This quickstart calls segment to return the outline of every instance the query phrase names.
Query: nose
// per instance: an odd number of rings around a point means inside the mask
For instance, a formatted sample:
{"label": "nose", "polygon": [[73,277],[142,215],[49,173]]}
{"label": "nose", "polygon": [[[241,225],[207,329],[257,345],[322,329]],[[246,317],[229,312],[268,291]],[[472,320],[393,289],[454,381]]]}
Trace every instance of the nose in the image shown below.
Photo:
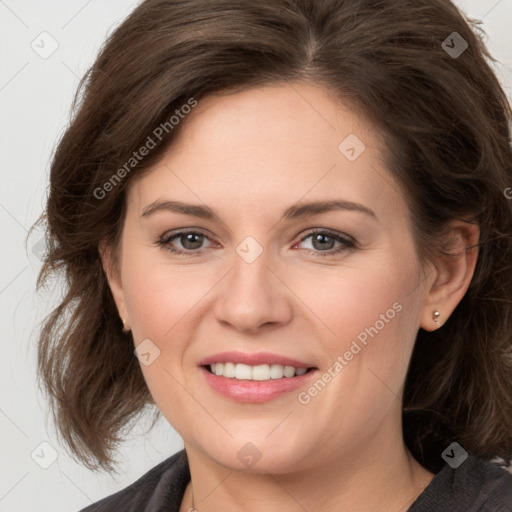
{"label": "nose", "polygon": [[241,333],[257,333],[263,328],[276,327],[286,325],[293,316],[293,309],[290,299],[292,294],[276,271],[264,252],[254,261],[249,263],[237,254],[234,255],[232,268],[219,287],[214,310],[217,321],[236,330]]}

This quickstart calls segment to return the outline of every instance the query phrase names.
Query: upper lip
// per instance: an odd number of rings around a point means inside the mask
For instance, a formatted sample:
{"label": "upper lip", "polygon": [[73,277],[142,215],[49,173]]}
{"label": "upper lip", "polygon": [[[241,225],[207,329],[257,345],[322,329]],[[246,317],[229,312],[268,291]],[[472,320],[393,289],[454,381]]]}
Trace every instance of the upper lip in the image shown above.
{"label": "upper lip", "polygon": [[198,363],[201,366],[218,363],[225,363],[230,362],[236,364],[244,364],[252,366],[267,364],[277,364],[285,366],[291,366],[297,368],[309,368],[314,367],[314,365],[292,358],[269,352],[247,353],[236,351],[228,351],[230,352],[225,352],[214,354],[203,359]]}

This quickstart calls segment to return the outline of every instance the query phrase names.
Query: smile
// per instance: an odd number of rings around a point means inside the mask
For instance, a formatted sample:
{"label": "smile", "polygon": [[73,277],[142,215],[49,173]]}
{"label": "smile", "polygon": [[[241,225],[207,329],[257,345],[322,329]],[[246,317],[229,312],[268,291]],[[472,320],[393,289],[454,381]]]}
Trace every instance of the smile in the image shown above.
{"label": "smile", "polygon": [[214,375],[241,380],[267,381],[300,376],[308,372],[312,368],[303,368],[305,367],[296,368],[292,366],[286,366],[278,364],[264,364],[252,366],[245,364],[237,364],[230,362],[218,363],[205,366]]}

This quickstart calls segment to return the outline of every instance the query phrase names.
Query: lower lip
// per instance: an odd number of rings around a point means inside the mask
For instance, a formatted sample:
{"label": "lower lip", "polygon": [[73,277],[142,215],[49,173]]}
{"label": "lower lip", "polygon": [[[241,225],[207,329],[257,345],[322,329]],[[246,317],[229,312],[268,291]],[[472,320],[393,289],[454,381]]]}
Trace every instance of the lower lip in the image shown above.
{"label": "lower lip", "polygon": [[259,403],[268,401],[295,390],[309,382],[316,374],[318,370],[311,370],[302,375],[289,378],[273,379],[266,381],[240,380],[233,378],[228,378],[213,374],[203,367],[198,368],[211,388],[222,395],[238,402],[253,403]]}

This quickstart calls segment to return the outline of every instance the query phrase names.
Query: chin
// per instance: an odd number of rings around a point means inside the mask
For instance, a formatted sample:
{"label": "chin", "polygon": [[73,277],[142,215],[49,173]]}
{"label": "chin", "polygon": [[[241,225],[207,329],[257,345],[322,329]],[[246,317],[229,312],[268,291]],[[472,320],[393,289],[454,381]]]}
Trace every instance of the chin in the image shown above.
{"label": "chin", "polygon": [[277,438],[271,441],[260,434],[256,437],[262,441],[255,440],[251,441],[249,436],[245,435],[242,440],[232,439],[220,446],[210,447],[202,452],[218,464],[235,471],[256,474],[260,473],[285,474],[297,470],[304,457],[304,443],[300,443],[297,439],[290,436],[293,441],[289,446],[285,446],[285,439]]}

